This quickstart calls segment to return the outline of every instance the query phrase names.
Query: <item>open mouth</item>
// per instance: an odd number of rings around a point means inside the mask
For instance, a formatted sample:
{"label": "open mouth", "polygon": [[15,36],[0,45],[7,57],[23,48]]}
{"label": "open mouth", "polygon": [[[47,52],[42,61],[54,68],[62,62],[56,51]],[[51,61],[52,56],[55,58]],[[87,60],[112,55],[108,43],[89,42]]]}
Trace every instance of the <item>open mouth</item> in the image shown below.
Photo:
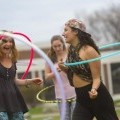
{"label": "open mouth", "polygon": [[12,49],[9,47],[4,47],[3,49],[7,51],[10,51]]}

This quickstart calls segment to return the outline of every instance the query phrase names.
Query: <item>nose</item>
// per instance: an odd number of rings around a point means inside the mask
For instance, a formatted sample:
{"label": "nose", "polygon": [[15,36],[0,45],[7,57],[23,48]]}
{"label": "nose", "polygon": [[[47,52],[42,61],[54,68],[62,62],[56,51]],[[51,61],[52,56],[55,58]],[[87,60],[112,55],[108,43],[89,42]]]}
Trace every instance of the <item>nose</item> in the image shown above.
{"label": "nose", "polygon": [[60,47],[56,47],[56,50],[59,51]]}

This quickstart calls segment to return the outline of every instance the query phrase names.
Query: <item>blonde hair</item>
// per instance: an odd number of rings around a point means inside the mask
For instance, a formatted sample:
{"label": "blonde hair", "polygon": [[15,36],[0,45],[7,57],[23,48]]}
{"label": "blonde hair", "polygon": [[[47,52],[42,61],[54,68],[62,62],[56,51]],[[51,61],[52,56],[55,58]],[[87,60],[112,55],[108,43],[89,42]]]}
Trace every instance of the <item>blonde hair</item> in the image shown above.
{"label": "blonde hair", "polygon": [[[17,51],[14,39],[11,37],[5,36],[4,39],[7,38],[8,38],[12,39],[12,43],[13,43],[11,54],[11,58],[13,62],[16,62],[18,58],[18,51]],[[1,45],[3,44],[0,44],[0,60],[3,58],[4,54],[1,49]]]}

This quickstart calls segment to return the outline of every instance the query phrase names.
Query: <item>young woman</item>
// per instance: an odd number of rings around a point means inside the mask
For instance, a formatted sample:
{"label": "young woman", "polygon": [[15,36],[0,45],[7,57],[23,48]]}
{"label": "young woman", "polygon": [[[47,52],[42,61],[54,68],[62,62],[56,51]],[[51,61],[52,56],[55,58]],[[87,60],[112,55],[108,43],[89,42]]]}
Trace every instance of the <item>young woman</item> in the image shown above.
{"label": "young woman", "polygon": [[[66,102],[66,106],[65,119],[63,120],[71,120],[72,113],[75,105],[75,100],[74,100],[76,96],[75,92],[74,87],[70,86],[69,81],[65,72],[61,71],[61,70],[58,66],[58,61],[62,60],[65,61],[67,56],[67,52],[66,47],[64,41],[62,37],[58,35],[56,35],[51,38],[51,48],[48,53],[49,58],[51,59],[59,73],[61,77],[62,82],[65,93]],[[59,85],[56,79],[54,74],[51,70],[49,66],[46,63],[45,72],[45,76],[46,80],[52,80],[54,81],[55,89],[56,99],[59,99],[57,100],[61,101],[62,97],[61,92],[59,88]],[[61,102],[59,102],[58,105],[60,113],[61,115],[61,104],[62,106]]]}
{"label": "young woman", "polygon": [[[101,80],[101,60],[93,62],[80,65],[71,66],[67,66],[69,67],[64,66],[63,62],[59,62],[59,66],[63,71],[64,69],[67,71],[67,75],[69,79],[70,84],[75,87],[76,95],[76,105],[73,114],[72,120],[93,120],[93,117],[96,117],[97,120],[118,120],[118,118],[115,111],[113,100],[108,91],[104,85]],[[84,24],[80,21],[76,19],[70,19],[65,25],[63,35],[67,44],[68,42],[70,45],[68,52],[68,56],[66,62],[70,63],[84,61],[82,60],[87,60],[99,57],[100,53],[90,34],[86,32],[86,28]]]}
{"label": "young woman", "polygon": [[40,78],[36,78],[27,80],[20,80],[16,79],[16,65],[18,53],[15,44],[14,39],[10,37],[6,36],[2,36],[0,42],[0,120],[24,120],[24,116],[23,114],[28,111],[28,109],[20,92],[18,88],[17,89],[17,85],[25,85],[34,84],[32,83],[38,84],[38,85],[42,83],[42,80]]}

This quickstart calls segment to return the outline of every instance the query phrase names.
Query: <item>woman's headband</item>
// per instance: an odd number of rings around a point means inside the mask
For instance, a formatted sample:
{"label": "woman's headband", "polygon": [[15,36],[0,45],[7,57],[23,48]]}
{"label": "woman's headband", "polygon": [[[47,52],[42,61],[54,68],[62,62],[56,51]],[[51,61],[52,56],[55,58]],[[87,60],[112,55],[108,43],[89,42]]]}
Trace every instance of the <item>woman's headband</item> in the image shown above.
{"label": "woman's headband", "polygon": [[80,30],[85,32],[86,31],[86,27],[84,23],[82,21],[75,19],[70,19],[69,21],[64,24],[70,27],[76,28]]}

